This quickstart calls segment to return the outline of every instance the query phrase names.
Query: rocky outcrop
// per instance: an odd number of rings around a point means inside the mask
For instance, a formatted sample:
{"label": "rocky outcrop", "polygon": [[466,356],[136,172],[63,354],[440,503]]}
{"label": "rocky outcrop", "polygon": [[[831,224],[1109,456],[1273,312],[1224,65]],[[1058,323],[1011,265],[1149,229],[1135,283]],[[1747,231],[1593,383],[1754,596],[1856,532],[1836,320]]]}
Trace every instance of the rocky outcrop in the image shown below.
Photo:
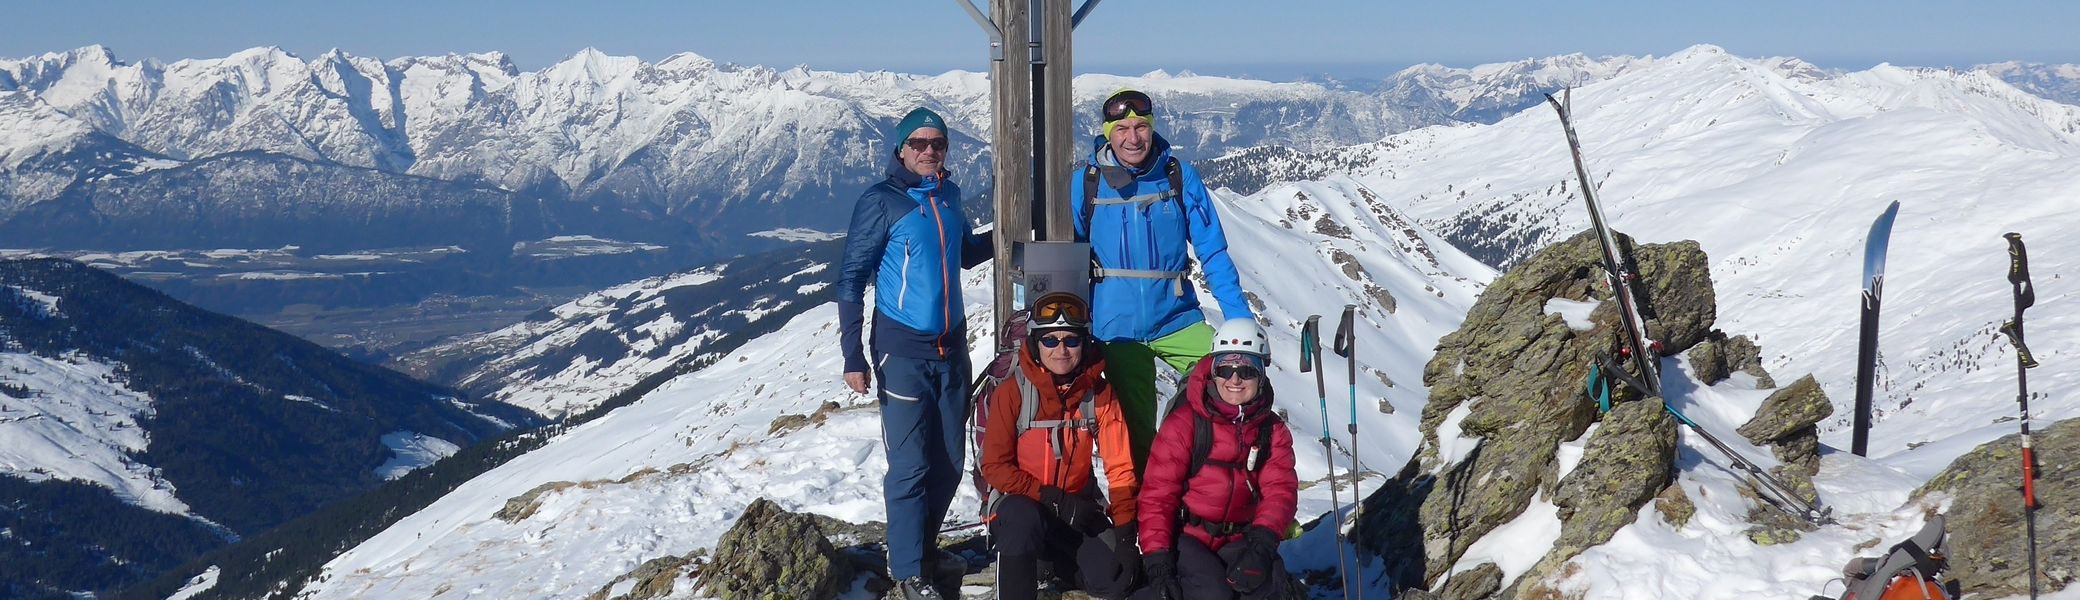
{"label": "rocky outcrop", "polygon": [[[663,557],[646,561],[635,570],[618,577],[591,595],[587,596],[585,600],[647,600],[666,597],[672,594],[681,578],[690,578],[697,574],[704,565],[706,550],[702,549],[681,557]],[[616,589],[624,590],[617,594]]]}
{"label": "rocky outcrop", "polygon": [[702,594],[727,600],[760,600],[768,598],[792,598],[815,600],[835,598],[852,579],[852,563],[835,549],[812,516],[788,512],[769,500],[761,498],[750,505],[718,543],[713,558],[701,571]]}
{"label": "rocky outcrop", "polygon": [[1727,337],[1716,331],[1690,350],[1689,359],[1697,378],[1706,385],[1714,385],[1725,380],[1734,372],[1743,372],[1755,378],[1757,389],[1768,389],[1776,387],[1776,382],[1761,365],[1759,348],[1745,335]]}
{"label": "rocky outcrop", "polygon": [[[1967,452],[1915,493],[1926,504],[1938,506],[1945,495],[1950,505],[1945,515],[1949,537],[1946,543],[1950,566],[1961,587],[1978,597],[1995,598],[2029,593],[2028,552],[2022,496],[2019,489],[2022,477],[2019,436],[2011,434]],[[2036,510],[2037,554],[2042,591],[2048,593],[2066,589],[2080,581],[2080,506],[2071,501],[2080,497],[2080,419],[2070,419],[2033,432],[2032,440],[2038,466],[2034,490],[2040,507]]]}
{"label": "rocky outcrop", "polygon": [[[1656,399],[1646,399],[1630,388],[1614,390],[1614,409],[1606,415],[1582,391],[1582,384],[1597,354],[1619,355],[1623,322],[1600,267],[1601,251],[1595,237],[1585,233],[1541,251],[1494,281],[1471,310],[1461,329],[1443,338],[1423,377],[1432,392],[1420,422],[1425,441],[1416,458],[1366,503],[1363,541],[1386,558],[1399,587],[1435,589],[1442,598],[1516,598],[1517,582],[1500,580],[1499,570],[1491,587],[1477,570],[1439,581],[1477,539],[1519,516],[1537,498],[1558,506],[1564,533],[1548,556],[1516,581],[1534,581],[1588,547],[1608,540],[1670,483],[1676,443],[1675,424]],[[1665,355],[1686,351],[1709,336],[1716,311],[1706,257],[1695,242],[1636,246],[1622,235],[1619,242],[1637,258],[1649,335],[1663,342]],[[1578,466],[1563,475],[1558,457],[1560,444],[1578,440],[1600,421]],[[1585,330],[1548,308],[1554,304],[1591,305]]]}
{"label": "rocky outcrop", "polygon": [[1833,414],[1833,405],[1813,376],[1809,373],[1792,384],[1773,393],[1767,397],[1752,419],[1736,431],[1755,444],[1769,446],[1773,454],[1782,464],[1772,470],[1772,474],[1801,496],[1809,499],[1815,497],[1811,479],[1818,471],[1819,461],[1817,423]]}

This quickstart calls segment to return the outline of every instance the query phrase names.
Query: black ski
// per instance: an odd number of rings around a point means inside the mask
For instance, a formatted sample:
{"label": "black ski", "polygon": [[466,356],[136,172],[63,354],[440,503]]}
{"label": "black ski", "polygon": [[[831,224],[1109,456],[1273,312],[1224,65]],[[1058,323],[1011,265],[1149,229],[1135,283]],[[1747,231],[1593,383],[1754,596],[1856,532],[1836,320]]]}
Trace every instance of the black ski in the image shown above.
{"label": "black ski", "polygon": [[[1563,102],[1549,93],[1544,96],[1558,114],[1564,129],[1575,168],[1592,223],[1602,245],[1605,271],[1611,283],[1611,289],[1620,306],[1628,352],[1639,377],[1632,377],[1617,365],[1604,361],[1609,376],[1620,380],[1651,397],[1662,398],[1658,365],[1660,345],[1647,336],[1632,285],[1635,275],[1630,272],[1595,195],[1596,188],[1588,173],[1582,151],[1571,118],[1571,89],[1570,102]],[[1819,525],[1833,522],[1831,510],[1822,508],[1815,502],[1808,502],[1760,466],[1734,450],[1700,425],[1664,401],[1664,409],[1735,463],[1736,467],[1753,477],[1769,503],[1812,524]]]}
{"label": "black ski", "polygon": [[1630,359],[1639,374],[1638,380],[1650,387],[1641,390],[1652,396],[1660,396],[1658,360],[1658,345],[1648,338],[1632,286],[1635,276],[1627,269],[1614,235],[1608,225],[1595,194],[1596,189],[1588,173],[1579,141],[1572,123],[1570,107],[1547,93],[1546,98],[1559,114],[1592,223],[1600,242],[1604,259],[1604,267],[1614,296],[1620,305]]}
{"label": "black ski", "polygon": [[1859,456],[1867,456],[1868,434],[1871,423],[1872,399],[1878,350],[1878,324],[1886,258],[1891,230],[1899,208],[1899,202],[1895,201],[1874,221],[1867,239],[1862,281],[1861,310],[1861,322],[1855,403],[1853,420],[1852,453]]}

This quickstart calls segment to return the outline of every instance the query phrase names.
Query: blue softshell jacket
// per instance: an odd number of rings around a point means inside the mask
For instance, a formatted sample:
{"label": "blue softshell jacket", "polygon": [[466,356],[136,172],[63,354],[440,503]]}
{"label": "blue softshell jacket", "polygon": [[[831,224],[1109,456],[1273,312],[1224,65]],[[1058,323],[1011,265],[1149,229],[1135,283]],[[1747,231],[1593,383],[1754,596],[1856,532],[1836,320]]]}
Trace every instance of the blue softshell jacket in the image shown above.
{"label": "blue softshell jacket", "polygon": [[[1181,271],[1189,264],[1187,245],[1198,258],[1198,266],[1225,319],[1253,318],[1242,290],[1215,205],[1195,169],[1181,160],[1182,196],[1143,203],[1097,204],[1088,222],[1083,222],[1085,190],[1081,170],[1072,180],[1070,192],[1077,240],[1089,242],[1100,265],[1110,269]],[[1178,297],[1172,280],[1147,278],[1107,277],[1094,284],[1092,292],[1093,334],[1107,342],[1156,340],[1205,319],[1193,286],[1185,286],[1183,295]],[[1097,199],[1129,198],[1166,192],[1170,186],[1163,165],[1171,159],[1171,146],[1158,135],[1148,168],[1130,170],[1133,180],[1124,187],[1115,189],[1105,177],[1098,177]],[[1088,160],[1104,169],[1120,169],[1110,157],[1105,137],[1097,137]]]}
{"label": "blue softshell jacket", "polygon": [[960,188],[944,176],[921,177],[905,169],[899,160],[891,155],[887,179],[868,188],[855,203],[837,286],[841,329],[841,343],[846,372],[866,372],[869,366],[860,342],[864,308],[864,294],[870,279],[876,288],[876,318],[870,344],[880,353],[911,358],[939,360],[966,353],[965,319],[960,290],[960,271],[992,258],[992,235],[970,233],[961,209]]}

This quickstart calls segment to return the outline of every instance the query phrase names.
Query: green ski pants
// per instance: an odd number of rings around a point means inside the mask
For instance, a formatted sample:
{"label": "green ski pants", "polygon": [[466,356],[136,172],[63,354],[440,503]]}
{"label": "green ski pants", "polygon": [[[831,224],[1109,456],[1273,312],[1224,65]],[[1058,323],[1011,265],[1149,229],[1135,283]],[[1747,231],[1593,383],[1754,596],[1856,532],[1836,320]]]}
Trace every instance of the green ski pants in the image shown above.
{"label": "green ski pants", "polygon": [[1130,435],[1130,446],[1137,475],[1144,469],[1160,417],[1161,402],[1156,393],[1156,369],[1154,361],[1160,359],[1182,374],[1188,374],[1195,363],[1209,353],[1215,332],[1213,327],[1202,321],[1163,337],[1148,342],[1108,342],[1104,344],[1106,364],[1105,376],[1114,388]]}

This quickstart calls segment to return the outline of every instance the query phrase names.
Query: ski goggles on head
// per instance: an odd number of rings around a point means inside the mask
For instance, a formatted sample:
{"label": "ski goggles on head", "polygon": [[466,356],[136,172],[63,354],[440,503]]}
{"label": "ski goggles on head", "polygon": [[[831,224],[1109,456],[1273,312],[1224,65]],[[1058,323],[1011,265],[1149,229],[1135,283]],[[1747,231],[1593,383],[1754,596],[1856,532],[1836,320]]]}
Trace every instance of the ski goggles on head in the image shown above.
{"label": "ski goggles on head", "polygon": [[1217,378],[1225,379],[1238,378],[1244,380],[1255,380],[1262,376],[1262,370],[1254,366],[1248,365],[1221,365],[1213,368],[1213,375]]}
{"label": "ski goggles on head", "polygon": [[1065,346],[1069,348],[1080,348],[1083,344],[1083,336],[1073,335],[1065,337],[1047,337],[1045,336],[1038,338],[1038,344],[1043,347],[1051,349],[1060,346]]}
{"label": "ski goggles on head", "polygon": [[936,150],[942,152],[946,151],[949,146],[948,138],[942,137],[935,138],[908,138],[903,143],[914,152],[923,152],[928,149]]}
{"label": "ski goggles on head", "polygon": [[1116,94],[1106,100],[1102,112],[1103,122],[1114,122],[1132,116],[1148,117],[1152,115],[1152,100],[1142,92],[1130,90]]}
{"label": "ski goggles on head", "polygon": [[1089,315],[1085,303],[1071,295],[1060,295],[1050,294],[1049,297],[1043,297],[1037,305],[1032,308],[1031,328],[1062,327],[1085,327],[1089,322]]}

